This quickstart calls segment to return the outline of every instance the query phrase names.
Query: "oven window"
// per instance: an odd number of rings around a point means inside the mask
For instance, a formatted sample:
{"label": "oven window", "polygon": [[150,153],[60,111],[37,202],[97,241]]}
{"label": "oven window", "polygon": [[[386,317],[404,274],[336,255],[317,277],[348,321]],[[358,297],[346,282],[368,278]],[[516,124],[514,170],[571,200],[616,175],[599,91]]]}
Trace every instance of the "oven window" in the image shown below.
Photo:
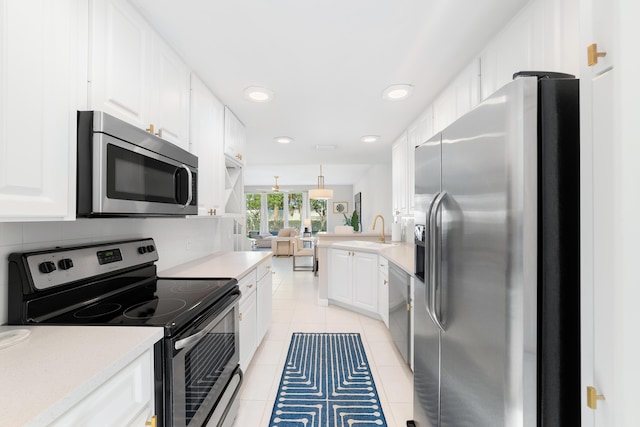
{"label": "oven window", "polygon": [[107,197],[113,199],[168,203],[176,203],[176,188],[181,186],[175,181],[182,176],[177,171],[176,166],[109,144],[107,148]]}
{"label": "oven window", "polygon": [[217,326],[185,354],[185,425],[189,424],[205,401],[212,394],[219,394],[226,384],[220,382],[226,382],[228,378],[230,365],[235,367],[236,351],[236,335],[234,331],[234,311],[232,310]]}

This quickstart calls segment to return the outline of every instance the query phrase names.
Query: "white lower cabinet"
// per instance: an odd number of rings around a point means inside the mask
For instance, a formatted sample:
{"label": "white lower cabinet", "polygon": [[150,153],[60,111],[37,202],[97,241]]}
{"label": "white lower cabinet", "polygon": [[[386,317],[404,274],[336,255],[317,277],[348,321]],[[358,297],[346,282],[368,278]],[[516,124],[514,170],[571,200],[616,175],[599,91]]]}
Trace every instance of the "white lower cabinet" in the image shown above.
{"label": "white lower cabinet", "polygon": [[269,258],[257,267],[257,276],[258,276],[257,291],[257,345],[260,344],[270,326],[272,315],[272,260]]}
{"label": "white lower cabinet", "polygon": [[155,416],[153,361],[153,349],[149,349],[95,390],[79,403],[61,416],[51,424],[52,427],[75,426],[102,426],[107,427],[138,426],[142,427]]}
{"label": "white lower cabinet", "polygon": [[272,259],[268,258],[259,264],[246,275],[239,280],[239,285],[242,295],[239,308],[240,360],[240,368],[245,371],[261,343],[270,325],[272,316]]}
{"label": "white lower cabinet", "polygon": [[378,293],[376,289],[378,273],[378,255],[371,253],[337,249],[331,249],[329,257],[329,280],[328,295],[329,299],[372,314],[378,314]]}
{"label": "white lower cabinet", "polygon": [[258,343],[257,336],[257,303],[256,280],[256,270],[254,269],[240,280],[239,284],[242,295],[239,307],[239,316],[240,366],[242,370],[246,370],[257,348]]}

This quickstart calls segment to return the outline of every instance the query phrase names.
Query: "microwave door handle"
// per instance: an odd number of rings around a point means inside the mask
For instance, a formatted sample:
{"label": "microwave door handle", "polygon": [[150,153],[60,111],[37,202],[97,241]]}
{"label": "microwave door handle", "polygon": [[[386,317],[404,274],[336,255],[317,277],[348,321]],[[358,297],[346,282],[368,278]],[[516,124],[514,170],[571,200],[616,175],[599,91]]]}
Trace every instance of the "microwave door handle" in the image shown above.
{"label": "microwave door handle", "polygon": [[185,170],[187,174],[188,179],[187,190],[187,199],[185,203],[182,207],[185,208],[189,206],[192,200],[193,195],[192,192],[192,186],[193,178],[191,170],[190,170],[186,165],[182,164],[178,167]]}

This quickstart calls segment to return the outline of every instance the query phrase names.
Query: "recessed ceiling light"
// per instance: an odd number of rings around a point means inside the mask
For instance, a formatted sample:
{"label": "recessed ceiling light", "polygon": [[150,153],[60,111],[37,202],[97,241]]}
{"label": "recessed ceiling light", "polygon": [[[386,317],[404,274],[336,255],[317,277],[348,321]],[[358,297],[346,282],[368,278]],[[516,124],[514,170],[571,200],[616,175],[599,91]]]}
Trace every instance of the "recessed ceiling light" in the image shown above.
{"label": "recessed ceiling light", "polygon": [[371,143],[376,142],[379,140],[379,136],[375,135],[365,135],[360,138],[361,141],[365,143]]}
{"label": "recessed ceiling light", "polygon": [[262,87],[253,86],[247,87],[244,91],[245,98],[255,102],[269,102],[273,97],[273,92],[270,90]]}
{"label": "recessed ceiling light", "polygon": [[286,136],[278,136],[280,137],[275,137],[274,139],[277,143],[284,144],[288,144],[293,142],[294,140],[293,138]]}
{"label": "recessed ceiling light", "polygon": [[410,95],[413,89],[413,86],[408,84],[397,84],[386,87],[382,94],[383,99],[391,101],[397,101],[405,99]]}

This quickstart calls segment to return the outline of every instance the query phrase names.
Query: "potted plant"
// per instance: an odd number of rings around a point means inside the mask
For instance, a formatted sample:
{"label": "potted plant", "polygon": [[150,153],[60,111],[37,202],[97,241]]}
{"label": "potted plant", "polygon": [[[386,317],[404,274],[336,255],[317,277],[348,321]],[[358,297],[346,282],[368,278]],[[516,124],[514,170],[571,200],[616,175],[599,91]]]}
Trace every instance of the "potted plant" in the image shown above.
{"label": "potted plant", "polygon": [[358,232],[359,230],[359,219],[358,215],[356,211],[354,211],[352,215],[348,216],[344,213],[343,212],[344,220],[344,225],[349,226],[353,227],[354,232]]}

